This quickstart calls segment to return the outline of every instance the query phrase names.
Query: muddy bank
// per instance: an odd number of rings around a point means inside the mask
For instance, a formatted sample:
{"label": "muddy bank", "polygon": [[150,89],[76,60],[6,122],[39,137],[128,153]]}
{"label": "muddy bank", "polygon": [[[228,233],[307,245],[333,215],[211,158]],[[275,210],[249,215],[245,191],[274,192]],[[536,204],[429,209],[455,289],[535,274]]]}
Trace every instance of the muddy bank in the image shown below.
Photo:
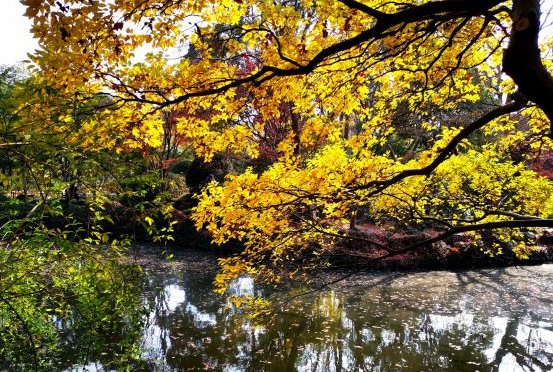
{"label": "muddy bank", "polygon": [[[338,245],[330,252],[329,257],[332,262],[338,264],[358,263],[366,261],[368,266],[375,268],[410,269],[454,269],[488,267],[500,267],[520,265],[533,265],[553,262],[553,229],[540,229],[535,236],[530,237],[537,243],[533,245],[529,244],[530,251],[527,258],[520,258],[513,250],[514,244],[499,242],[493,234],[483,234],[485,241],[475,242],[473,237],[467,234],[456,234],[442,240],[427,244],[420,244],[439,235],[440,231],[428,229],[418,232],[410,233],[403,231],[391,233],[383,228],[370,224],[359,225],[354,231],[347,232],[351,238],[344,243]],[[403,252],[409,246],[418,246],[410,250]],[[497,251],[489,249],[493,246],[500,247]]]}
{"label": "muddy bank", "polygon": [[147,270],[160,272],[177,271],[198,272],[198,273],[215,271],[218,267],[217,260],[220,255],[212,251],[201,250],[179,246],[172,246],[166,247],[147,244],[138,244],[130,248],[125,258],[126,261],[133,264],[137,264]]}

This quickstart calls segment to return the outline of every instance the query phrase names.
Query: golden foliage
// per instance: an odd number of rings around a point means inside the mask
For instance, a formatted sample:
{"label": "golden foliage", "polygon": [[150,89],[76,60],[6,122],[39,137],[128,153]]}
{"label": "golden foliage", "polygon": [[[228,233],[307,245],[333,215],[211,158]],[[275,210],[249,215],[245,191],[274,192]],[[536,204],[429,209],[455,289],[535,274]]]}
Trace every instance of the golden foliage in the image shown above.
{"label": "golden foliage", "polygon": [[[501,50],[508,27],[508,15],[500,5],[461,16],[448,14],[381,25],[373,14],[349,8],[346,1],[238,1],[101,0],[25,1],[34,23],[34,32],[45,47],[33,57],[38,70],[59,90],[71,94],[105,93],[116,110],[104,110],[102,120],[87,122],[76,133],[90,133],[84,145],[94,146],[101,137],[103,146],[118,150],[158,144],[161,131],[160,111],[170,109],[182,113],[177,124],[178,132],[192,140],[196,154],[209,161],[216,153],[233,154],[252,161],[269,148],[275,154],[266,170],[229,175],[223,183],[210,183],[201,194],[194,216],[198,228],[207,228],[218,245],[237,238],[246,245],[243,255],[220,261],[223,269],[215,284],[223,291],[229,281],[244,273],[279,279],[274,274],[284,261],[323,252],[342,236],[350,218],[360,210],[378,223],[392,220],[407,223],[442,221],[441,227],[506,219],[515,214],[546,217],[551,210],[553,189],[550,181],[540,177],[509,153],[522,142],[530,144],[530,150],[548,150],[552,142],[545,137],[547,123],[540,111],[530,108],[519,114],[499,118],[461,142],[431,175],[415,175],[386,186],[386,181],[407,170],[427,168],[462,129],[491,108],[500,105],[503,94],[513,91],[513,84],[501,76]],[[399,3],[368,0],[361,3],[375,12],[394,14],[432,2],[412,0]],[[272,134],[278,126],[280,137]],[[522,257],[526,250],[517,248]]]}

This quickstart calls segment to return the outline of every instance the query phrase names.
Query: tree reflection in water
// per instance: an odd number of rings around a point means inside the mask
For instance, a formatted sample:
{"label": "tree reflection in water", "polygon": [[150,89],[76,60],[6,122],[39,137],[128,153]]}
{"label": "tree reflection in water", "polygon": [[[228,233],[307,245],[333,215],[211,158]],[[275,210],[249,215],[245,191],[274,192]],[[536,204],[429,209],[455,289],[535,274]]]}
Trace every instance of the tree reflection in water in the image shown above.
{"label": "tree reflection in water", "polygon": [[[281,313],[262,325],[253,324],[241,310],[233,308],[229,301],[211,293],[212,273],[155,274],[151,276],[150,290],[144,296],[151,309],[142,343],[143,355],[153,369],[161,370],[286,371],[396,371],[400,370],[419,371],[472,371],[551,370],[553,366],[553,327],[550,298],[553,293],[553,265],[526,269],[507,269],[458,273],[435,272],[403,274],[374,274],[365,276],[334,289],[298,298]],[[229,294],[260,294],[250,278],[242,278],[231,286]],[[286,297],[292,293],[278,293],[275,295]]]}

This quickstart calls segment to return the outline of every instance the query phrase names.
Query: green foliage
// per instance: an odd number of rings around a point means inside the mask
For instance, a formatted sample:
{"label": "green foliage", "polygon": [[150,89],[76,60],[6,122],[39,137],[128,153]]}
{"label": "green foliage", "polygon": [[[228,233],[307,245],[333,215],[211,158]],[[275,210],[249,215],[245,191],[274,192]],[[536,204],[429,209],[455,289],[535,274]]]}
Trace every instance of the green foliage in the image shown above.
{"label": "green foliage", "polygon": [[141,174],[122,179],[117,182],[118,200],[120,202],[124,205],[138,207],[143,204],[153,202],[161,189],[161,181],[157,174],[151,172],[149,173]]}
{"label": "green foliage", "polygon": [[0,275],[2,279],[0,286],[0,367],[16,366],[22,369],[52,369],[63,365],[87,362],[82,358],[98,357],[106,348],[118,355],[125,365],[137,357],[132,341],[140,330],[142,311],[140,300],[141,273],[136,267],[121,263],[120,256],[125,247],[115,240],[107,246],[67,241],[65,232],[46,228],[37,221],[27,221],[26,231],[21,232],[23,221],[13,221],[11,239],[5,239],[0,246]]}
{"label": "green foliage", "polygon": [[[0,369],[9,368],[20,370],[60,370],[94,361],[102,362],[107,369],[118,369],[140,364],[137,347],[134,341],[142,330],[143,308],[140,298],[142,274],[138,267],[125,263],[122,258],[130,245],[129,239],[114,239],[108,227],[115,225],[106,209],[110,184],[135,172],[140,159],[132,154],[119,154],[81,147],[79,138],[70,137],[98,112],[91,110],[100,98],[84,102],[64,99],[57,92],[37,79],[11,75],[0,71],[0,150],[0,183],[3,188],[0,198]],[[148,186],[156,178],[152,177],[145,181],[130,181],[126,184],[128,199],[137,198],[137,209],[147,210],[142,204],[153,203],[157,197],[156,186]],[[74,127],[69,131],[58,131],[55,125],[69,119]],[[37,111],[37,104],[48,108],[47,112]]]}
{"label": "green foliage", "polygon": [[192,161],[193,160],[182,160],[174,163],[173,163],[169,169],[170,172],[176,174],[185,174],[189,171]]}

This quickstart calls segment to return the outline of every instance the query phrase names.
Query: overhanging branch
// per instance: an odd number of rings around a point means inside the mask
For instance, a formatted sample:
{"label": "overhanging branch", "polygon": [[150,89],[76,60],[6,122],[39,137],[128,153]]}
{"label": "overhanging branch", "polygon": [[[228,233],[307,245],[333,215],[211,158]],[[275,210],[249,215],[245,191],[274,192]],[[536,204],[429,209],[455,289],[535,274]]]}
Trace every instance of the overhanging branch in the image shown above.
{"label": "overhanging branch", "polygon": [[511,228],[529,228],[542,227],[553,228],[553,219],[521,219],[519,220],[497,221],[488,222],[477,224],[463,225],[454,227],[432,238],[426,239],[402,248],[391,251],[379,257],[368,259],[368,263],[372,263],[414,251],[445,239],[456,234],[467,232],[485,230],[489,230]]}
{"label": "overhanging branch", "polygon": [[394,13],[383,13],[353,0],[339,0],[345,5],[364,12],[375,18],[376,22],[369,28],[356,35],[324,48],[310,60],[303,64],[299,64],[291,68],[281,68],[274,66],[264,66],[256,72],[251,75],[228,82],[218,86],[213,85],[158,103],[162,107],[180,103],[194,97],[205,97],[221,93],[233,88],[248,84],[260,84],[277,77],[306,75],[312,72],[326,60],[341,53],[356,47],[370,40],[377,40],[383,38],[388,31],[399,25],[435,20],[444,22],[449,20],[479,16],[485,14],[505,0],[450,0],[436,1],[420,5],[407,7]]}
{"label": "overhanging branch", "polygon": [[397,174],[391,178],[384,180],[379,180],[370,182],[364,185],[350,188],[351,191],[363,190],[375,188],[368,196],[373,196],[381,192],[387,188],[409,177],[416,176],[429,176],[437,167],[451,156],[458,145],[472,133],[481,128],[493,120],[507,114],[521,110],[526,105],[527,101],[519,96],[515,95],[515,100],[508,104],[496,108],[465,127],[451,140],[431,163],[422,168],[406,170]]}

